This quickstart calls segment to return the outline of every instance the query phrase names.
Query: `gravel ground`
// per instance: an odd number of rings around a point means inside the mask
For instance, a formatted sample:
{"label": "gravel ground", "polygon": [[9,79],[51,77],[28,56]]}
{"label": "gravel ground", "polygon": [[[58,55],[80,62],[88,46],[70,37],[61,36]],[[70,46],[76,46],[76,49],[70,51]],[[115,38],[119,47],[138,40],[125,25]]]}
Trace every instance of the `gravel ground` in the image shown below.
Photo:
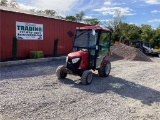
{"label": "gravel ground", "polygon": [[40,63],[21,65],[0,68],[1,77],[0,78],[0,120],[133,120],[160,120],[160,58],[152,58],[153,62],[127,61],[123,60],[115,61],[111,62],[112,66],[112,69],[109,77],[103,78],[98,77],[97,72],[94,72],[94,79],[91,85],[86,86],[81,84],[79,76],[68,75],[66,79],[60,80],[56,79],[55,71],[57,67],[65,62],[64,60],[46,62]]}

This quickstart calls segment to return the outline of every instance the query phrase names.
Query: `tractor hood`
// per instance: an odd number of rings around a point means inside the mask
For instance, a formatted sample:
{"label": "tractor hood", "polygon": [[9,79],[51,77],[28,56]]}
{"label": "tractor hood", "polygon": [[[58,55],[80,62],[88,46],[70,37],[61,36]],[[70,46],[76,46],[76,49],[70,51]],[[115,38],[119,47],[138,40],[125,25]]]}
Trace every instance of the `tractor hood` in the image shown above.
{"label": "tractor hood", "polygon": [[90,54],[87,52],[85,52],[81,50],[80,51],[72,52],[68,54],[68,58],[72,59],[73,58],[80,58],[84,56],[88,56]]}

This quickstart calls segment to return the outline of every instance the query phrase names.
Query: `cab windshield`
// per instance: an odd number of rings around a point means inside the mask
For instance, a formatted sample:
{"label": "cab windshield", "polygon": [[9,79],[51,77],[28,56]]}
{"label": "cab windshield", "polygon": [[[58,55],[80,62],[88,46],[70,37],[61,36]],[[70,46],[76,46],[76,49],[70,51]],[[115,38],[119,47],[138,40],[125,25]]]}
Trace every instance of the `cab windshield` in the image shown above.
{"label": "cab windshield", "polygon": [[92,47],[96,47],[96,45],[98,34],[95,30],[93,33],[93,30],[77,30],[76,35],[74,41],[74,47],[83,47],[81,48],[85,47],[84,48]]}

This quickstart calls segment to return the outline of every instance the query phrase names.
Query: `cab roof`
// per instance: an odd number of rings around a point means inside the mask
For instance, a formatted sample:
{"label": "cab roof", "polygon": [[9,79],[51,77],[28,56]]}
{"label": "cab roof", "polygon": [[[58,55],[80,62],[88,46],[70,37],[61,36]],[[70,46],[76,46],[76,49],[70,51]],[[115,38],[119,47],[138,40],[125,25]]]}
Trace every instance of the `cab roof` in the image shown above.
{"label": "cab roof", "polygon": [[84,27],[79,27],[80,30],[90,30],[94,29],[97,30],[101,30],[111,32],[110,30],[103,29],[102,27],[98,26],[82,26]]}

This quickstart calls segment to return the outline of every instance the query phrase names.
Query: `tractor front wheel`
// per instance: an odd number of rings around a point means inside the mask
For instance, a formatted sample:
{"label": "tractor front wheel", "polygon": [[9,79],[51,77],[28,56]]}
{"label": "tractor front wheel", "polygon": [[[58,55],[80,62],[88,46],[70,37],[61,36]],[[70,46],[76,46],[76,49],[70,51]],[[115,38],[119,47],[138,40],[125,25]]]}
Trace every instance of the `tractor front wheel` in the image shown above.
{"label": "tractor front wheel", "polygon": [[93,77],[92,72],[88,70],[85,70],[82,75],[81,78],[82,85],[83,84],[87,85],[91,84]]}
{"label": "tractor front wheel", "polygon": [[65,69],[66,69],[66,67],[62,65],[63,66],[59,66],[56,70],[56,74],[59,79],[62,79],[66,77],[67,75],[67,73]]}
{"label": "tractor front wheel", "polygon": [[99,75],[99,76],[104,77],[108,77],[111,69],[111,63],[109,61],[105,60],[103,64],[99,69],[98,71]]}

